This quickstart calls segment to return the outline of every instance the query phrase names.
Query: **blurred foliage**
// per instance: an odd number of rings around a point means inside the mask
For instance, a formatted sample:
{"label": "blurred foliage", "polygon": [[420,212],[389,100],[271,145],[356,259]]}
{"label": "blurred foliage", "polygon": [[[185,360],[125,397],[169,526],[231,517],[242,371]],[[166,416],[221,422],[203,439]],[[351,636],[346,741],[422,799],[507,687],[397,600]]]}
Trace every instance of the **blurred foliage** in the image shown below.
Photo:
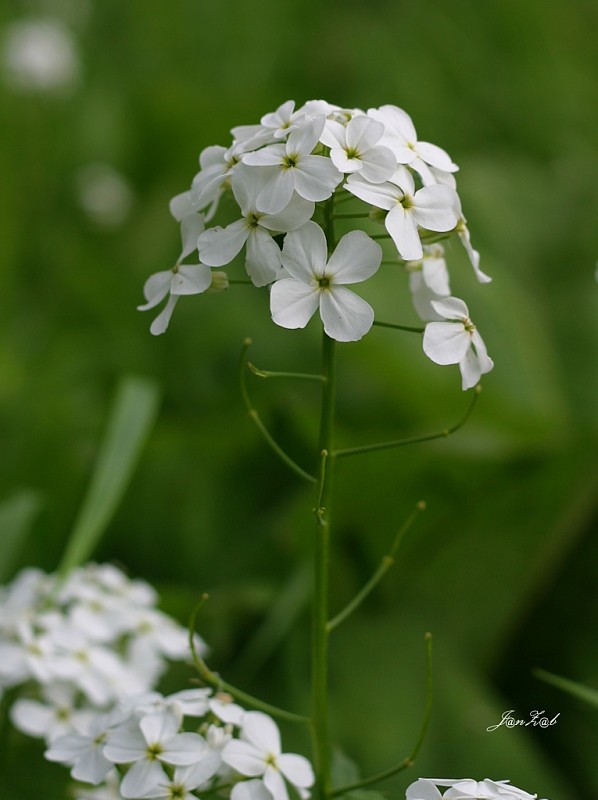
{"label": "blurred foliage", "polygon": [[[412,115],[421,137],[445,147],[460,166],[459,188],[475,244],[494,283],[479,287],[457,246],[452,254],[454,294],[465,297],[496,363],[471,422],[449,440],[343,461],[337,483],[333,608],[340,609],[375,569],[398,527],[420,498],[429,508],[406,538],[396,568],[356,615],[335,633],[331,671],[334,726],[340,746],[370,774],[407,755],[417,735],[424,701],[424,632],[434,633],[435,705],[431,729],[414,771],[382,786],[397,798],[415,774],[504,778],[552,800],[579,800],[598,795],[596,713],[531,676],[536,666],[598,688],[597,601],[598,287],[596,283],[598,184],[598,4],[593,0],[451,0],[384,0],[328,2],[157,0],[11,0],[0,9],[0,25],[31,14],[57,15],[73,32],[83,64],[80,85],[66,96],[18,94],[0,86],[0,242],[0,309],[4,323],[0,341],[0,496],[9,499],[28,486],[44,494],[45,504],[18,562],[55,569],[84,491],[113,388],[122,373],[144,374],[160,382],[165,396],[157,426],[133,482],[95,557],[114,561],[160,586],[165,608],[185,620],[201,591],[212,595],[202,621],[213,650],[213,666],[242,687],[298,709],[305,706],[308,643],[305,574],[312,534],[312,494],[278,463],[244,414],[237,387],[238,358],[244,336],[253,336],[252,360],[263,369],[317,370],[319,335],[314,324],[304,336],[276,328],[269,319],[267,297],[248,288],[180,301],[168,333],[157,340],[148,334],[150,318],[135,311],[146,276],[171,264],[179,251],[178,231],[167,210],[169,197],[187,188],[204,146],[227,142],[232,125],[251,123],[292,96],[298,102],[320,97],[345,106],[401,105]],[[417,337],[377,328],[362,342],[341,347],[338,446],[435,431],[458,420],[466,405],[456,369],[436,367],[423,357]],[[318,398],[316,388],[248,379],[261,416],[301,464],[312,463]],[[64,769],[42,761],[42,747],[14,734],[2,768],[4,797],[63,797]],[[86,215],[77,196],[81,169],[100,162],[118,170],[133,188],[129,217],[110,226]],[[524,718],[535,708],[561,716],[553,728],[485,731],[511,707]],[[372,285],[372,297],[388,317],[414,324],[403,283],[393,296],[386,285]],[[284,730],[289,747],[306,747],[302,731]],[[290,627],[274,612],[281,598],[293,619]]]}

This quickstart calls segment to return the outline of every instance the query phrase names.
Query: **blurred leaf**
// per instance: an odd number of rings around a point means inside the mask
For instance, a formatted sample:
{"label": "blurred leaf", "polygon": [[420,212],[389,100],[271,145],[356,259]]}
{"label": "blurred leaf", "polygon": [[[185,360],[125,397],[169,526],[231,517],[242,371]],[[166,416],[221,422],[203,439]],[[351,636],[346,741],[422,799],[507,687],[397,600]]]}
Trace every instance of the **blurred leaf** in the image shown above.
{"label": "blurred leaf", "polygon": [[0,506],[0,583],[6,581],[9,577],[19,556],[21,548],[32,527],[33,521],[40,507],[41,499],[39,494],[30,490],[24,490],[4,501]]}
{"label": "blurred leaf", "polygon": [[360,776],[359,770],[356,764],[342,749],[337,747],[334,751],[332,756],[331,775],[331,783],[333,788],[337,788],[354,784],[359,780]]}
{"label": "blurred leaf", "polygon": [[123,379],[118,388],[113,408],[88,491],[75,523],[73,531],[60,565],[59,572],[64,575],[71,569],[89,558],[123,495],[143,446],[156,416],[159,395],[157,386],[154,382],[136,377],[128,376]]}
{"label": "blurred leaf", "polygon": [[598,708],[598,691],[579,683],[545,671],[541,669],[535,669],[533,675],[539,679],[554,686],[571,695],[578,698],[591,705]]}

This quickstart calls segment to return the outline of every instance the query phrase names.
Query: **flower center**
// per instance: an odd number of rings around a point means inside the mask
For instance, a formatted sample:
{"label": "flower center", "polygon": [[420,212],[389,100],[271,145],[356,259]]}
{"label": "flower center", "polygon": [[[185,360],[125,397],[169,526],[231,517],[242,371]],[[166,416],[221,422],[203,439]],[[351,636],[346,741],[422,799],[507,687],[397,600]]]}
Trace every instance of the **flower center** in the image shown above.
{"label": "flower center", "polygon": [[359,151],[355,148],[346,147],[345,152],[348,159],[359,159],[360,155]]}
{"label": "flower center", "polygon": [[289,154],[284,157],[282,164],[283,168],[287,169],[296,167],[298,163],[299,158],[299,154]]}
{"label": "flower center", "polygon": [[146,752],[146,756],[148,760],[153,761],[157,759],[164,752],[162,745],[158,742],[148,745]]}
{"label": "flower center", "polygon": [[253,229],[259,227],[259,222],[261,215],[256,212],[252,211],[247,215],[246,220],[246,227]]}
{"label": "flower center", "polygon": [[399,202],[403,207],[406,211],[414,207],[413,199],[412,197],[408,195],[404,195],[402,199]]}
{"label": "flower center", "polygon": [[318,279],[318,285],[321,290],[326,290],[330,288],[330,284],[331,282],[329,277],[325,275],[324,275],[319,278]]}

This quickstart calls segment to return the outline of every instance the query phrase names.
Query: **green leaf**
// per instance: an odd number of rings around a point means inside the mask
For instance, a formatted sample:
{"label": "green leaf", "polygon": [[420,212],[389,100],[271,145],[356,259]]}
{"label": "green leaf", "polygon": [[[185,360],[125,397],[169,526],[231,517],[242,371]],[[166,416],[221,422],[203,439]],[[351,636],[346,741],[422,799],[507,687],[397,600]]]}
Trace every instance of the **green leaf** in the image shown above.
{"label": "green leaf", "polygon": [[336,788],[351,785],[357,782],[360,778],[360,774],[357,764],[341,749],[337,747],[333,750],[331,769],[331,779],[332,787]]}
{"label": "green leaf", "polygon": [[541,669],[536,669],[533,673],[535,677],[573,696],[578,698],[591,705],[598,708],[598,691],[574,681],[545,671]]}
{"label": "green leaf", "polygon": [[31,529],[35,517],[40,507],[41,499],[39,494],[31,490],[23,490],[0,504],[0,540],[2,544],[0,548],[0,583],[5,582],[10,577],[24,542]]}
{"label": "green leaf", "polygon": [[86,497],[81,507],[59,568],[60,574],[64,576],[72,569],[87,560],[97,545],[123,495],[139,456],[156,416],[159,397],[158,388],[153,381],[127,375],[118,386],[113,407]]}

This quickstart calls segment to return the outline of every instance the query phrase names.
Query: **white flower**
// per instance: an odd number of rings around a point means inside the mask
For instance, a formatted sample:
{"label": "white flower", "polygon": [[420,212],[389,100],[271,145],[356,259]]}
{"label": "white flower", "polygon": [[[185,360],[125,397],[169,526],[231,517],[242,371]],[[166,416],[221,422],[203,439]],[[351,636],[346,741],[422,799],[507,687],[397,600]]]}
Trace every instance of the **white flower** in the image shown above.
{"label": "white flower", "polygon": [[[500,800],[535,800],[537,796],[513,786],[507,780],[494,781],[487,778],[482,781],[467,778],[454,780],[450,779],[421,779],[407,788],[407,800],[434,800],[441,797],[447,800]],[[436,786],[449,787],[442,796],[435,787]],[[437,794],[433,794],[434,788]]]}
{"label": "white flower", "polygon": [[403,260],[420,260],[424,254],[417,226],[437,232],[448,232],[454,228],[460,218],[460,204],[455,191],[446,186],[438,185],[424,186],[416,192],[412,174],[405,168],[398,168],[391,181],[378,184],[373,184],[364,181],[357,175],[350,176],[346,184],[347,190],[371,205],[388,211],[385,220],[385,226]]}
{"label": "white flower", "polygon": [[288,234],[283,245],[282,262],[290,277],[279,280],[272,286],[270,299],[272,317],[275,323],[286,328],[303,328],[319,307],[326,335],[338,341],[355,341],[362,338],[370,329],[373,323],[374,313],[370,305],[343,285],[364,281],[374,274],[380,265],[382,254],[381,247],[362,231],[352,231],[342,238],[328,261],[326,239],[323,230],[314,222],[308,222],[298,230]]}
{"label": "white flower", "polygon": [[478,383],[481,376],[493,368],[493,361],[487,354],[485,345],[475,326],[470,320],[468,308],[462,300],[452,297],[430,303],[435,311],[447,321],[434,321],[427,324],[422,342],[424,351],[431,360],[440,365],[459,364],[462,377],[462,386],[463,390],[473,387]]}
{"label": "white flower", "polygon": [[377,109],[368,109],[368,115],[374,119],[381,121],[385,126],[385,135],[383,143],[392,149],[398,162],[410,166],[420,172],[424,181],[431,183],[429,167],[445,172],[451,173],[458,170],[458,166],[452,162],[451,158],[442,148],[427,142],[418,141],[416,130],[410,117],[404,110],[392,105],[385,105]]}
{"label": "white flower", "polygon": [[248,165],[270,168],[268,177],[257,197],[257,206],[260,211],[271,214],[275,214],[283,210],[289,203],[294,191],[307,200],[316,202],[328,199],[342,179],[342,175],[327,157],[311,155],[320,137],[326,121],[324,115],[310,120],[291,132],[286,142],[267,146],[262,149],[243,156],[243,162]]}
{"label": "white flower", "polygon": [[384,125],[365,116],[355,116],[345,126],[333,120],[328,120],[320,138],[321,142],[330,148],[330,158],[339,171],[346,173],[358,172],[364,179],[373,183],[381,183],[391,178],[397,166],[397,160],[390,148],[378,145],[384,133]]}
{"label": "white flower", "polygon": [[10,710],[10,717],[15,727],[30,736],[44,738],[47,742],[51,742],[74,728],[80,730],[84,729],[91,719],[91,710],[78,710],[75,706],[76,685],[69,683],[56,683],[43,687],[42,693],[44,702],[26,698],[18,698]]}
{"label": "white flower", "polygon": [[113,767],[113,763],[104,755],[103,750],[109,734],[122,720],[123,714],[119,711],[114,711],[107,714],[98,715],[92,719],[86,733],[72,732],[58,738],[53,742],[45,753],[45,757],[49,760],[71,766],[71,776],[76,779],[96,785],[103,781]]}
{"label": "white flower", "polygon": [[205,740],[199,734],[183,732],[179,733],[180,720],[178,715],[169,710],[145,715],[134,727],[127,723],[114,731],[110,736],[104,750],[105,757],[114,764],[132,764],[121,785],[121,793],[125,798],[140,797],[155,790],[167,782],[166,774],[161,766],[162,762],[175,766],[189,766],[198,762],[207,750]]}
{"label": "white flower", "polygon": [[[246,712],[243,722],[242,740],[233,740],[226,745],[222,753],[223,760],[244,776],[256,778],[261,776],[265,786],[275,800],[288,800],[288,791],[285,783],[285,779],[300,791],[313,785],[314,775],[309,761],[300,755],[282,753],[278,727],[270,717],[260,712]],[[253,797],[246,800],[257,800]]]}
{"label": "white flower", "polygon": [[267,214],[258,210],[257,199],[268,177],[263,170],[257,170],[240,164],[232,178],[232,190],[243,217],[224,228],[212,227],[200,234],[198,241],[199,256],[202,262],[212,267],[224,266],[232,261],[247,243],[246,269],[255,286],[263,286],[274,281],[281,267],[280,249],[272,237],[274,233],[288,232],[302,226],[314,214],[314,203],[303,198],[294,193],[286,207],[277,214]]}
{"label": "white flower", "polygon": [[286,136],[296,127],[298,123],[305,116],[301,108],[295,112],[295,101],[289,100],[278,107],[276,111],[263,116],[260,121],[262,126],[272,130],[275,139],[280,139]]}
{"label": "white flower", "polygon": [[76,177],[76,185],[79,203],[92,221],[107,227],[116,227],[124,223],[130,211],[133,201],[133,192],[130,184],[125,177],[110,164],[100,163],[91,163],[80,169]]}
{"label": "white flower", "polygon": [[146,303],[137,307],[139,311],[151,310],[168,295],[168,300],[164,308],[151,324],[150,328],[151,334],[158,335],[166,330],[177,302],[181,296],[202,293],[210,287],[212,279],[210,268],[204,264],[182,264],[181,262],[196,249],[197,239],[204,228],[204,218],[196,213],[191,204],[189,191],[173,198],[170,206],[172,215],[181,223],[182,251],[173,269],[158,272],[148,277],[143,290]]}

